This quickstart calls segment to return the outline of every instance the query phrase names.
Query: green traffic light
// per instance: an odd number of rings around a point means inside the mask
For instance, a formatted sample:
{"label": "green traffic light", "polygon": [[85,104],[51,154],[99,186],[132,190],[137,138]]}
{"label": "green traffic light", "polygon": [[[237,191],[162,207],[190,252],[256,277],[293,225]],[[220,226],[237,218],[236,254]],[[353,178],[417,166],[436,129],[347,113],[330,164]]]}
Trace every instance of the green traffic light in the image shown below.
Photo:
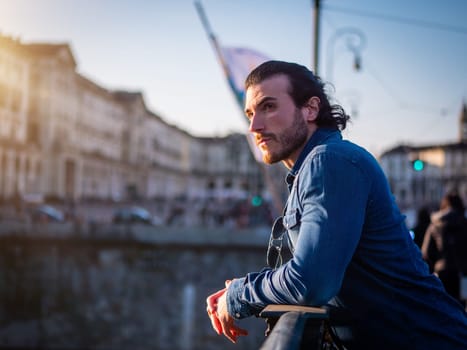
{"label": "green traffic light", "polygon": [[262,200],[261,196],[254,196],[251,201],[251,204],[255,207],[257,207],[261,205],[262,204]]}
{"label": "green traffic light", "polygon": [[424,168],[424,162],[422,160],[418,159],[413,162],[413,169],[416,171],[422,171]]}

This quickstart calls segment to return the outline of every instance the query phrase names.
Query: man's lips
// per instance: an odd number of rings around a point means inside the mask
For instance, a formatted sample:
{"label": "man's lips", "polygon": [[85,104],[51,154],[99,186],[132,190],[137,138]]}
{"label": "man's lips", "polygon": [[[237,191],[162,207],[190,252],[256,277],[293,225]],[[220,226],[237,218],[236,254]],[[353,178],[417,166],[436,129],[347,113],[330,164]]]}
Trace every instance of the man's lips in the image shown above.
{"label": "man's lips", "polygon": [[267,144],[267,143],[273,139],[273,137],[268,135],[264,135],[256,138],[256,144],[259,146],[263,146]]}
{"label": "man's lips", "polygon": [[258,139],[257,138],[256,142],[258,146],[263,146],[270,140],[272,139],[269,137],[263,137]]}

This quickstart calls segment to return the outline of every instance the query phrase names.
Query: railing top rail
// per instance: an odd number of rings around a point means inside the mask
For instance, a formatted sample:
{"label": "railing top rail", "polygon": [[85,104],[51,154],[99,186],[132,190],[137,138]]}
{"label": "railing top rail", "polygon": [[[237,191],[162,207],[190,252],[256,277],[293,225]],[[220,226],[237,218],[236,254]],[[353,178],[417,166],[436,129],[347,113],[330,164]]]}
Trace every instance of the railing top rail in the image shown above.
{"label": "railing top rail", "polygon": [[313,345],[317,350],[321,341],[322,322],[330,317],[327,309],[321,308],[296,305],[268,305],[259,315],[264,318],[277,319],[273,329],[266,339],[260,350],[296,350],[304,348],[314,349]]}
{"label": "railing top rail", "polygon": [[306,321],[306,318],[299,312],[289,312],[281,316],[275,325],[273,330],[261,347],[260,350],[296,350],[300,349],[304,329]]}

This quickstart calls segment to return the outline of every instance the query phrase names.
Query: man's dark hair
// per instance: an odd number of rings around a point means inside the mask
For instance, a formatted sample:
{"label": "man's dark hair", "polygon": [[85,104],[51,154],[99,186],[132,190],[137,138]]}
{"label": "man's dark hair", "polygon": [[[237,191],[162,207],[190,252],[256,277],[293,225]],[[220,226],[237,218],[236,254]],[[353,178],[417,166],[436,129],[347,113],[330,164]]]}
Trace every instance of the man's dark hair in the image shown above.
{"label": "man's dark hair", "polygon": [[331,105],[327,96],[324,90],[324,84],[321,79],[304,66],[298,64],[281,61],[267,61],[254,69],[248,76],[245,81],[245,90],[252,85],[256,85],[273,76],[283,74],[287,76],[290,82],[290,89],[289,94],[298,108],[303,107],[311,97],[315,96],[320,99],[320,110],[316,122],[318,127],[325,127],[343,130],[345,129],[347,122],[350,118],[340,105]]}

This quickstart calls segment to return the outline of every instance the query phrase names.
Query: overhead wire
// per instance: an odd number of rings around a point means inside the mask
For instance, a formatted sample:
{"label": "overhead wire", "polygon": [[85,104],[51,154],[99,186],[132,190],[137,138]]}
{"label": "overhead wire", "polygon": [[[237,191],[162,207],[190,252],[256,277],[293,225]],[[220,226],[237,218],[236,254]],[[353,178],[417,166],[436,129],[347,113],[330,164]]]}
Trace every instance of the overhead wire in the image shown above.
{"label": "overhead wire", "polygon": [[352,15],[389,21],[422,27],[453,32],[463,34],[467,34],[467,28],[443,23],[435,22],[419,19],[402,17],[367,11],[341,7],[323,4],[323,9],[330,11],[339,12]]}

